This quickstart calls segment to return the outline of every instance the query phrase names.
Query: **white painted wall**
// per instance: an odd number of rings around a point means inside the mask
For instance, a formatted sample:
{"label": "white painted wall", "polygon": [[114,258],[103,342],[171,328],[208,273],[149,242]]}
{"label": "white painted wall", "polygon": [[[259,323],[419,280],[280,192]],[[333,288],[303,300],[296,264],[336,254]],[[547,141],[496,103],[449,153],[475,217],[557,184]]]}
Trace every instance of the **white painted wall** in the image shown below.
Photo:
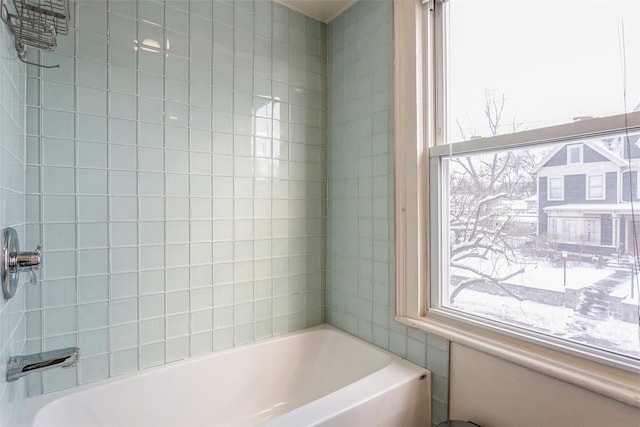
{"label": "white painted wall", "polygon": [[533,371],[471,349],[451,342],[450,353],[450,419],[470,420],[484,427],[541,427],[546,426],[579,427],[640,427],[640,409],[602,396]]}

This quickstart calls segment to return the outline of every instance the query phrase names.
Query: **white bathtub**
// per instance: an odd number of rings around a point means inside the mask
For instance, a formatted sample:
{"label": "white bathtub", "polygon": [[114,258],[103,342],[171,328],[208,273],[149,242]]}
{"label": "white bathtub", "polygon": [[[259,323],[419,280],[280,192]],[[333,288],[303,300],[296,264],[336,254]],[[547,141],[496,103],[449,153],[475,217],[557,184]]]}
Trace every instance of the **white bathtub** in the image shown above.
{"label": "white bathtub", "polygon": [[27,399],[24,426],[137,426],[289,426],[293,427],[310,426],[430,426],[430,372],[327,325],[322,325],[310,329],[180,362],[63,391]]}

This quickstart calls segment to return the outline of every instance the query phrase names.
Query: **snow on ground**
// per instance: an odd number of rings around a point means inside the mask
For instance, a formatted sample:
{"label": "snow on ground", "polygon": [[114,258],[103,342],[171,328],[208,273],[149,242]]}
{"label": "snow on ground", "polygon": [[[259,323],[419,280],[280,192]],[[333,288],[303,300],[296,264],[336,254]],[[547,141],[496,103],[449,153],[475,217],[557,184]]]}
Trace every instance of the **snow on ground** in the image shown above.
{"label": "snow on ground", "polygon": [[[565,288],[565,276],[564,265],[555,268],[546,258],[535,258],[524,260],[519,263],[507,263],[503,261],[492,262],[480,259],[470,259],[464,260],[464,264],[496,277],[505,276],[524,267],[524,272],[515,276],[507,281],[511,284],[541,289],[563,292]],[[573,289],[578,289],[589,286],[594,283],[615,273],[615,268],[597,268],[592,264],[585,262],[568,261],[566,269],[566,288]],[[465,270],[452,268],[451,273],[464,277],[473,277],[473,274]]]}
{"label": "snow on ground", "polygon": [[611,295],[616,297],[623,298],[623,302],[626,304],[630,304],[638,306],[640,303],[639,294],[640,296],[640,284],[638,283],[638,279],[634,279],[633,284],[633,290],[631,280],[625,282],[618,285],[614,290]]}
{"label": "snow on ground", "polygon": [[[610,318],[601,320],[584,316],[569,308],[544,304],[527,300],[521,302],[515,298],[507,296],[493,295],[465,288],[456,298],[453,307],[486,318],[515,325],[546,334],[640,359],[640,324],[633,322],[626,322]],[[522,258],[520,263],[508,263],[503,260],[492,261],[473,259],[465,259],[465,264],[476,270],[495,277],[506,276],[524,267],[524,272],[515,276],[508,280],[510,284],[560,292],[566,289],[578,289],[588,287],[601,280],[611,277],[611,283],[619,282],[612,291],[612,295],[623,299],[623,303],[637,307],[640,303],[640,287],[637,276],[633,278],[633,298],[631,294],[632,279],[630,270],[627,279],[625,271],[611,267],[597,268],[589,262],[567,261],[565,277],[565,263],[555,266],[545,258]],[[469,277],[474,277],[467,269],[452,269],[451,273]]]}
{"label": "snow on ground", "polygon": [[[563,292],[564,288],[564,267],[552,267],[548,261],[544,260],[529,264],[524,265],[525,269],[524,273],[510,280],[510,283],[541,289],[553,290]],[[601,279],[613,274],[616,270],[609,268],[603,268],[599,269],[590,264],[567,262],[566,281],[566,288],[575,289],[579,289],[588,286]]]}
{"label": "snow on ground", "polygon": [[578,314],[571,309],[526,301],[521,302],[511,297],[494,295],[465,289],[456,298],[453,308],[478,315],[482,317],[513,324],[568,340],[618,353],[640,359],[640,325],[609,318],[605,321],[592,319]]}

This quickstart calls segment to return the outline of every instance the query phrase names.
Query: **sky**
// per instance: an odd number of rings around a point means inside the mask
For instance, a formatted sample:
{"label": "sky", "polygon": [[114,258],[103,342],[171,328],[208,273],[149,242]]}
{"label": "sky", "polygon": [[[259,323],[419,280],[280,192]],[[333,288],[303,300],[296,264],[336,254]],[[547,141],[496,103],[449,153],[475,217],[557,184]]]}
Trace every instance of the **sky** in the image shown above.
{"label": "sky", "polygon": [[450,135],[453,141],[461,140],[455,121],[464,122],[466,136],[490,136],[483,110],[486,92],[490,90],[499,100],[504,93],[506,100],[504,118],[505,124],[515,121],[524,130],[571,122],[574,117],[583,116],[601,117],[633,110],[640,102],[640,0],[558,0],[554,1],[498,0],[448,0],[448,20],[447,66],[449,79],[447,99],[449,110]]}

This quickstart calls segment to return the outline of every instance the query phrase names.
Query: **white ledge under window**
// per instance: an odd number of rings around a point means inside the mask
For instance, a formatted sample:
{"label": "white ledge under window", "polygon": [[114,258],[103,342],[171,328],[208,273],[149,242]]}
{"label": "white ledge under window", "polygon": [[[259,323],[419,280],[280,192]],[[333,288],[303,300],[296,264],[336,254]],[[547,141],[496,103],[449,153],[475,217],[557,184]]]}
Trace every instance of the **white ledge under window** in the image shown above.
{"label": "white ledge under window", "polygon": [[638,370],[630,370],[608,365],[576,354],[571,354],[511,335],[496,332],[429,311],[429,252],[439,248],[431,248],[428,235],[429,203],[438,203],[437,196],[428,189],[429,142],[437,139],[432,114],[424,114],[436,108],[433,84],[425,77],[433,72],[433,64],[425,41],[434,36],[433,25],[424,11],[421,0],[394,0],[395,97],[396,243],[396,321],[500,358],[504,360],[630,405],[640,408],[640,375]]}
{"label": "white ledge under window", "polygon": [[452,341],[551,377],[636,407],[640,407],[640,379],[637,374],[580,358],[515,339],[510,338],[481,329],[461,325],[453,321],[428,316],[418,319],[398,315],[395,319],[404,324],[447,339]]}

